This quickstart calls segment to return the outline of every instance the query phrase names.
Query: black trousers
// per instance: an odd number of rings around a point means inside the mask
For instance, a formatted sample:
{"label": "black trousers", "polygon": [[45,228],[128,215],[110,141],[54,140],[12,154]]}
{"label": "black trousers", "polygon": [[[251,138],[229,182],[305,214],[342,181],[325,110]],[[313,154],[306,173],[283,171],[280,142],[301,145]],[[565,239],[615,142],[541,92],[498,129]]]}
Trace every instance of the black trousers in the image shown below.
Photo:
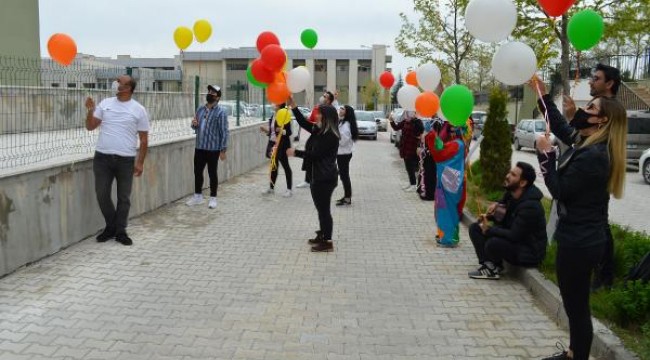
{"label": "black trousers", "polygon": [[570,347],[574,355],[573,360],[588,360],[593,337],[593,327],[591,319],[589,300],[591,275],[598,263],[602,260],[606,245],[604,243],[595,246],[584,248],[576,248],[558,247],[556,261],[556,270],[559,287],[565,310],[569,319]]}
{"label": "black trousers", "polygon": [[[275,160],[281,164],[284,171],[286,177],[287,189],[292,190],[292,170],[289,163],[289,160],[285,153],[283,157],[279,152]],[[271,171],[271,176],[270,189],[274,189],[275,185],[278,175],[279,166],[275,166],[277,167]]]}
{"label": "black trousers", "polygon": [[350,175],[349,170],[349,165],[353,154],[344,154],[342,155],[337,155],[337,161],[339,172],[340,178],[344,188],[344,198],[351,198],[352,194]]}
{"label": "black trousers", "polygon": [[[126,230],[130,205],[130,198],[132,187],[134,172],[134,166],[135,158],[100,153],[96,151],[93,162],[93,170],[95,178],[95,190],[98,203],[103,216],[105,220],[106,228],[115,230],[115,234],[125,234]],[[116,180],[117,186],[117,206],[114,205],[111,195],[113,180]]]}
{"label": "black trousers", "polygon": [[195,191],[195,195],[202,193],[204,178],[203,173],[207,163],[210,185],[210,197],[217,197],[218,177],[217,173],[220,151],[215,151],[195,149],[194,158]]}
{"label": "black trousers", "polygon": [[321,232],[322,232],[324,240],[331,240],[333,229],[333,219],[331,213],[331,200],[334,189],[337,185],[337,180],[324,182],[316,182],[311,184],[311,193],[314,204],[317,210]]}
{"label": "black trousers", "polygon": [[404,158],[405,167],[408,175],[410,184],[412,185],[416,185],[416,172],[418,171],[419,167],[419,160],[417,156],[413,156],[413,157]]}
{"label": "black trousers", "polygon": [[503,266],[503,262],[504,260],[514,265],[534,265],[532,264],[521,264],[517,262],[518,249],[518,245],[506,239],[497,237],[488,237],[483,234],[478,223],[473,223],[469,229],[469,234],[480,264],[484,264],[484,262],[489,261],[498,266]]}
{"label": "black trousers", "polygon": [[606,238],[605,249],[602,260],[598,265],[596,270],[594,276],[592,283],[594,285],[610,286],[613,284],[615,268],[614,249],[614,240],[609,223],[606,228]]}

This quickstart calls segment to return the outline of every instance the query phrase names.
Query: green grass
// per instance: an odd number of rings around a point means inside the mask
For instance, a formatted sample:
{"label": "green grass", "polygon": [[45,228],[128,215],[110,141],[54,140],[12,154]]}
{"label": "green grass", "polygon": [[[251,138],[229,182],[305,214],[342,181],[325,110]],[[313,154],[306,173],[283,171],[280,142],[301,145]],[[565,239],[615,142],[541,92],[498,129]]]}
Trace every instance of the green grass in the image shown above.
{"label": "green grass", "polygon": [[[614,287],[610,290],[601,290],[591,295],[590,302],[593,316],[605,323],[623,342],[626,348],[636,353],[641,360],[650,360],[650,283],[646,284],[632,283],[626,285],[624,279],[630,268],[636,264],[642,256],[650,250],[650,236],[645,233],[633,231],[627,228],[612,224],[612,233],[615,240],[615,261],[616,265]],[[503,192],[485,192],[480,189],[481,177],[482,172],[478,162],[474,162],[468,174],[466,207],[476,217],[479,213],[479,209],[484,212],[490,203],[501,198]],[[540,270],[544,276],[557,285],[557,278],[555,272],[555,260],[557,249],[554,241],[548,248],[546,257],[540,266]],[[543,197],[542,202],[548,219],[550,212],[551,200]]]}

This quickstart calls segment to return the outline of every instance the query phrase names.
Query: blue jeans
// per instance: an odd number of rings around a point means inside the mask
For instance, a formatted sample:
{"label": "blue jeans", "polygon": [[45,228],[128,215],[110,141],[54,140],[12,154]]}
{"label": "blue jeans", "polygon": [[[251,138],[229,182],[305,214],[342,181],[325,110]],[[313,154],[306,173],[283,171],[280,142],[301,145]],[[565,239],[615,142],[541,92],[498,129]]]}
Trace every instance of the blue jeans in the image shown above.
{"label": "blue jeans", "polygon": [[[116,234],[125,234],[130,206],[130,197],[133,181],[135,157],[127,157],[96,152],[93,162],[93,168],[95,179],[95,190],[99,206],[105,220],[107,230],[114,230]],[[113,203],[111,196],[113,180],[117,181],[117,208]]]}

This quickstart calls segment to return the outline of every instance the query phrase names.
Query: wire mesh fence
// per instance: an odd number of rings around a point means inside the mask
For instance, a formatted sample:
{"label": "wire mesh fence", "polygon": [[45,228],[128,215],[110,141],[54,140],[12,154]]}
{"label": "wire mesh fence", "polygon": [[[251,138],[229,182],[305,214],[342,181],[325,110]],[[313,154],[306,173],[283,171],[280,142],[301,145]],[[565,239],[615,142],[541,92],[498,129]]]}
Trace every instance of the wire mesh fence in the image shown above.
{"label": "wire mesh fence", "polygon": [[[70,67],[63,67],[47,59],[32,59],[0,57],[0,174],[19,167],[28,167],[48,161],[61,160],[74,155],[92,154],[99,131],[88,132],[85,128],[86,110],[84,104],[87,97],[91,97],[97,102],[112,96],[111,84],[120,75],[129,74],[138,82],[133,98],[147,109],[151,121],[150,144],[191,137],[195,132],[189,127],[196,106],[203,103],[207,88],[201,85],[212,83],[211,79],[193,79],[191,86],[184,83],[180,70],[134,69],[93,61],[75,61]],[[261,121],[264,113],[270,114],[270,108],[257,107],[245,100],[263,98],[262,90],[243,91],[234,87],[228,94],[232,100],[224,101],[222,105],[227,111],[231,128]]]}

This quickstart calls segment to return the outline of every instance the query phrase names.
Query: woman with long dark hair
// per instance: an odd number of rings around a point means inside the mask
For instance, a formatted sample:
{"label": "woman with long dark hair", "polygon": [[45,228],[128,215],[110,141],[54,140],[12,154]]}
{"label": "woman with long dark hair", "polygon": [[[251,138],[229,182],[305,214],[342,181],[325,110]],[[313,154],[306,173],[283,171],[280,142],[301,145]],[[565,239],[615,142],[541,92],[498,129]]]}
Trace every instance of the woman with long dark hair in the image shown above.
{"label": "woman with long dark hair", "polygon": [[337,154],[337,161],[340,178],[344,188],[344,197],[336,201],[337,206],[351,205],[351,199],[352,193],[350,176],[349,171],[349,166],[352,156],[354,148],[354,143],[358,138],[359,134],[354,109],[348,105],[339,107],[339,122],[338,126],[340,137],[339,146]]}
{"label": "woman with long dark hair", "polygon": [[311,172],[311,195],[318,214],[320,228],[317,232],[316,238],[308,240],[310,244],[314,245],[311,250],[315,252],[326,252],[333,251],[332,237],[333,227],[333,221],[331,213],[331,198],[338,181],[338,174],[336,161],[339,144],[338,115],[336,109],[330,105],[319,105],[314,118],[317,123],[313,124],[306,120],[302,114],[297,108],[294,100],[290,98],[290,106],[297,121],[301,127],[310,133],[311,147],[303,151],[290,148],[286,150],[287,156],[295,156],[311,161],[311,168],[306,170]]}
{"label": "woman with long dark hair", "polygon": [[[588,360],[593,336],[593,328],[589,306],[590,284],[592,273],[604,254],[607,240],[608,206],[611,193],[615,198],[621,198],[624,190],[626,159],[627,118],[625,109],[617,100],[603,97],[595,99],[584,109],[579,109],[570,124],[562,116],[549,95],[543,95],[538,105],[548,116],[551,130],[558,139],[571,147],[558,158],[546,135],[537,139],[538,157],[546,185],[553,197],[557,200],[559,219],[554,237],[558,247],[556,258],[556,270],[560,292],[569,322],[570,341],[568,350],[545,359],[552,360],[565,359]],[[546,94],[546,89],[540,78],[534,78],[530,85],[533,90]]]}
{"label": "woman with long dark hair", "polygon": [[[277,111],[285,108],[286,104],[282,103],[274,106],[275,113],[271,117],[268,122],[268,126],[261,126],[260,131],[266,134],[269,138],[265,156],[270,159],[276,151],[276,161],[280,163],[284,170],[286,178],[287,190],[283,195],[285,197],[292,197],[292,170],[285,150],[291,147],[291,138],[292,132],[290,123],[282,127],[278,125],[276,117]],[[275,185],[278,175],[279,166],[276,162],[275,166],[271,171],[269,186],[262,194],[265,195],[270,195],[274,194]]]}

